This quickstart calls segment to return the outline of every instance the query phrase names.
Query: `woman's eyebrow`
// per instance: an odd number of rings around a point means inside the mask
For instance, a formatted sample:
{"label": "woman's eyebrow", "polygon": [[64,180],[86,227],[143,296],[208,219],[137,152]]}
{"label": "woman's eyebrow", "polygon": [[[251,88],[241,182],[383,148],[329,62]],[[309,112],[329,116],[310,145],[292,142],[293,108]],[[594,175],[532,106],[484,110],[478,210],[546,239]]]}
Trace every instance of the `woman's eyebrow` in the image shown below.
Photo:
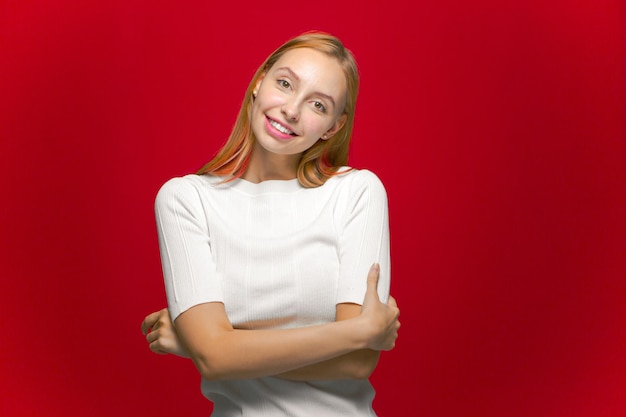
{"label": "woman's eyebrow", "polygon": [[283,70],[289,73],[291,77],[298,81],[300,80],[299,76],[291,69],[288,67],[281,67],[277,69],[278,71]]}
{"label": "woman's eyebrow", "polygon": [[[301,81],[299,77],[291,68],[287,67],[281,67],[276,69],[278,70],[276,71],[286,71],[294,80],[299,81]],[[315,94],[330,101],[333,107],[335,107],[335,102],[332,96],[329,95],[321,92],[316,92]]]}
{"label": "woman's eyebrow", "polygon": [[315,94],[331,102],[332,106],[335,107],[335,102],[332,96],[320,92],[316,92]]}

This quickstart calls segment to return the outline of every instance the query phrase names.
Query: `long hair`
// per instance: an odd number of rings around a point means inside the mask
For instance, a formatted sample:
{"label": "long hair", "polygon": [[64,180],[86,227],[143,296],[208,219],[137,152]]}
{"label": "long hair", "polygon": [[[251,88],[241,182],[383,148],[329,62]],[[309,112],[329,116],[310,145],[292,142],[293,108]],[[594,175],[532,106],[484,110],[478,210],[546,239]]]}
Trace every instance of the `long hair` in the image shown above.
{"label": "long hair", "polygon": [[286,52],[298,48],[310,48],[334,58],[339,62],[346,76],[347,89],[344,112],[346,120],[343,126],[329,140],[319,140],[302,154],[297,170],[298,181],[303,187],[312,188],[324,184],[327,179],[336,174],[339,168],[347,164],[350,143],[354,121],[354,114],[359,85],[359,76],[356,62],[351,52],[334,36],[320,32],[307,32],[288,41],[273,52],[257,70],[248,87],[235,124],[226,143],[218,152],[215,157],[201,168],[197,173],[229,177],[226,181],[240,177],[247,168],[255,140],[256,140],[250,126],[250,117],[253,91],[258,81]]}

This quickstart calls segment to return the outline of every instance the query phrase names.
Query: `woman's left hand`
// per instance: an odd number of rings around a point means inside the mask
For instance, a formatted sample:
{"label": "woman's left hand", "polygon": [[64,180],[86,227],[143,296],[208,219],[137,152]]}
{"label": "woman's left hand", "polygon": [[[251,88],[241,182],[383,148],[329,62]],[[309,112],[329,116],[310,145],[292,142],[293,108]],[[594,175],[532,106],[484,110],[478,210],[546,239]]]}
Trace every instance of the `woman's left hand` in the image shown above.
{"label": "woman's left hand", "polygon": [[148,314],[142,323],[142,332],[146,337],[150,350],[158,354],[173,354],[182,357],[189,358],[188,353],[181,343],[171,320],[168,309],[164,308],[162,310]]}
{"label": "woman's left hand", "polygon": [[400,327],[400,323],[398,319],[400,312],[394,298],[390,296],[388,303],[381,303],[377,291],[377,286],[380,270],[379,264],[374,264],[370,269],[367,279],[367,288],[364,301],[362,305],[360,317],[367,319],[373,331],[368,342],[367,348],[377,351],[390,350],[395,346],[395,342],[398,336],[398,330]]}

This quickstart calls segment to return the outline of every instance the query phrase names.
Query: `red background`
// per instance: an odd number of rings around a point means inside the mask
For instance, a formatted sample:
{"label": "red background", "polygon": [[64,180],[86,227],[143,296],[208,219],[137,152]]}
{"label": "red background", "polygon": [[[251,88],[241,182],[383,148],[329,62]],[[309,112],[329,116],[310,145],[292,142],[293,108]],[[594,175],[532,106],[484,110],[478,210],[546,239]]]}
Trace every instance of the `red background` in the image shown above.
{"label": "red background", "polygon": [[388,188],[392,229],[393,291],[401,306],[403,326],[396,350],[384,354],[372,380],[379,393],[375,403],[380,416],[624,416],[626,412],[626,216],[626,166],[624,10],[623,1],[491,1],[347,2],[225,3],[156,1],[4,1],[0,2],[0,230],[1,247],[0,414],[4,416],[209,415],[210,404],[200,396],[198,376],[189,361],[150,354],[139,329],[143,316],[165,304],[152,207],[157,188],[168,178],[191,172],[206,162],[228,134],[253,71],[270,52],[286,39],[308,29],[326,30],[342,38],[359,60],[362,78],[351,164],[376,171]]}

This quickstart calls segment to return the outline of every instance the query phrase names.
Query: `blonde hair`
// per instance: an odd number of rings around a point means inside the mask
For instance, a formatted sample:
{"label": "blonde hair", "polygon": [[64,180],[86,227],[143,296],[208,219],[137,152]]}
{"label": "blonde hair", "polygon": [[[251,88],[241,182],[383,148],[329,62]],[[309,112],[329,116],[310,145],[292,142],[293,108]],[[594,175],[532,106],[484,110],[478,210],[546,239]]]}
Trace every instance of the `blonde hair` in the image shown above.
{"label": "blonde hair", "polygon": [[346,100],[343,114],[347,117],[344,125],[329,140],[319,140],[302,154],[297,170],[298,181],[303,187],[312,188],[324,184],[327,179],[336,174],[339,168],[347,164],[349,148],[354,120],[354,114],[359,85],[359,76],[356,62],[351,52],[334,36],[320,32],[307,32],[288,41],[273,52],[257,70],[248,87],[235,124],[227,141],[214,158],[202,167],[197,173],[231,177],[227,181],[240,177],[248,166],[255,139],[250,126],[250,114],[253,100],[252,95],[257,82],[286,52],[298,48],[310,48],[337,59],[345,73],[347,84]]}

